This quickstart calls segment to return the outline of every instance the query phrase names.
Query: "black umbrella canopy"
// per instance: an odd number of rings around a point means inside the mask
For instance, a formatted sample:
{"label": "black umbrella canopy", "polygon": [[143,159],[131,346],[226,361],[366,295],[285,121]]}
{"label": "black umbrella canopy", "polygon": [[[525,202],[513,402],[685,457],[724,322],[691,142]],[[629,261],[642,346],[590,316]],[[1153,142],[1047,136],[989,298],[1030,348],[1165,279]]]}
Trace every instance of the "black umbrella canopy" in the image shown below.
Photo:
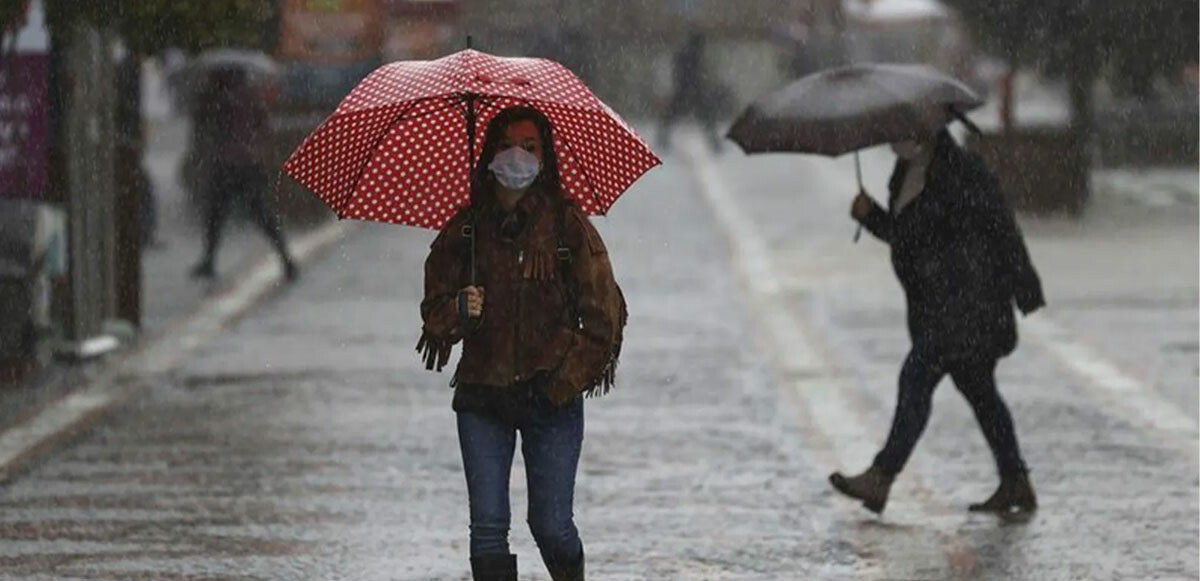
{"label": "black umbrella canopy", "polygon": [[983,100],[966,85],[925,65],[864,64],[825,70],[802,78],[757,100],[736,121],[727,135],[747,153],[776,152],[813,153],[834,156],[876,145],[906,140],[936,131],[951,120],[954,111],[963,112],[983,105]]}

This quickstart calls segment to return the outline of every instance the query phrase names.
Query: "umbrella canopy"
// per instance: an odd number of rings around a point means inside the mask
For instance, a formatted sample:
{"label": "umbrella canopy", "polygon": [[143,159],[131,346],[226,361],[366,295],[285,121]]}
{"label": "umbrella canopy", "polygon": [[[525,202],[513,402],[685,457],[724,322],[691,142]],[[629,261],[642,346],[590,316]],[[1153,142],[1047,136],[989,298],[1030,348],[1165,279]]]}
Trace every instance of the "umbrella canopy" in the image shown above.
{"label": "umbrella canopy", "polygon": [[574,74],[555,62],[543,59],[503,58],[469,49],[432,61],[404,61],[382,66],[362,81],[284,163],[284,171],[323,200],[338,216],[438,229],[461,207],[470,203],[470,174],[484,142],[476,137],[496,113],[509,106],[526,105],[539,109],[553,125],[563,193],[590,214],[604,214],[631,184],[661,161],[629,125],[595,96]]}
{"label": "umbrella canopy", "polygon": [[282,73],[281,67],[268,55],[258,51],[229,48],[206,50],[168,78],[168,83],[176,92],[179,105],[186,109],[190,109],[196,97],[205,85],[212,71],[223,69],[236,69],[244,71],[251,82],[259,86],[269,86],[276,82]]}
{"label": "umbrella canopy", "polygon": [[747,153],[776,152],[801,152],[835,156],[879,144],[902,141],[935,131],[949,122],[953,111],[962,112],[981,106],[984,101],[966,85],[925,65],[864,64],[831,69],[809,75],[757,100],[737,119],[727,135]]}
{"label": "umbrella canopy", "polygon": [[266,77],[277,77],[280,73],[280,68],[271,57],[259,51],[227,48],[209,50],[202,53],[195,59],[193,66],[203,69],[224,68],[240,68],[251,74]]}

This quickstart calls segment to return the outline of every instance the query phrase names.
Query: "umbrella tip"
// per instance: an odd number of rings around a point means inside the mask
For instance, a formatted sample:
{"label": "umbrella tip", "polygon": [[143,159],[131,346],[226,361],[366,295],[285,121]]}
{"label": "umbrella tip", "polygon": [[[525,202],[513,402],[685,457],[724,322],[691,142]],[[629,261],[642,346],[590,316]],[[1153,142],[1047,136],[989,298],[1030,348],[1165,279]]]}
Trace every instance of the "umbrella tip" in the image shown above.
{"label": "umbrella tip", "polygon": [[468,49],[472,49],[473,47],[473,39],[472,35],[468,34],[466,37],[466,48]]}

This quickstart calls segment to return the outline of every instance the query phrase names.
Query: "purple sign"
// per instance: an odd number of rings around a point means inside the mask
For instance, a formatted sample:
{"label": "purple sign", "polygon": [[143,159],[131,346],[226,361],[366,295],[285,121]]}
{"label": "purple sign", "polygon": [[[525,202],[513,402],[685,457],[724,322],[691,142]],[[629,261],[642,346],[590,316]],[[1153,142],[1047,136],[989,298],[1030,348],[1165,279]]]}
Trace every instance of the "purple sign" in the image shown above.
{"label": "purple sign", "polygon": [[22,28],[18,33],[16,50],[0,57],[0,197],[11,198],[46,199],[49,195],[48,163],[49,143],[49,113],[48,109],[49,71],[48,45],[40,3],[35,0]]}

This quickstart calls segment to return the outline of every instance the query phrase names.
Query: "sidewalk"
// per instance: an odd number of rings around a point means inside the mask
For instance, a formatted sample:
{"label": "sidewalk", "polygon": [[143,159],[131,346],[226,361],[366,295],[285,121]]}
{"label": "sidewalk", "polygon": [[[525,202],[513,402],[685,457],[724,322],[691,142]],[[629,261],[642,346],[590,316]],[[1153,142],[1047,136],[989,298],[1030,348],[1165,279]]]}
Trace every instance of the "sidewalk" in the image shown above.
{"label": "sidewalk", "polygon": [[[236,284],[255,264],[274,253],[263,236],[250,224],[234,219],[227,225],[218,263],[219,277],[212,283],[190,279],[189,270],[202,254],[203,235],[199,218],[192,215],[178,177],[179,162],[186,148],[188,127],[184,120],[176,118],[159,120],[146,124],[149,132],[143,165],[153,185],[158,208],[157,245],[142,249],[143,285],[142,289],[143,327],[135,344],[151,342],[175,322],[192,313],[208,299]],[[44,406],[84,386],[107,367],[112,360],[122,358],[128,350],[128,346],[96,361],[73,364],[54,362],[25,382],[0,388],[0,431],[19,423]],[[300,232],[289,232],[294,237]]]}

